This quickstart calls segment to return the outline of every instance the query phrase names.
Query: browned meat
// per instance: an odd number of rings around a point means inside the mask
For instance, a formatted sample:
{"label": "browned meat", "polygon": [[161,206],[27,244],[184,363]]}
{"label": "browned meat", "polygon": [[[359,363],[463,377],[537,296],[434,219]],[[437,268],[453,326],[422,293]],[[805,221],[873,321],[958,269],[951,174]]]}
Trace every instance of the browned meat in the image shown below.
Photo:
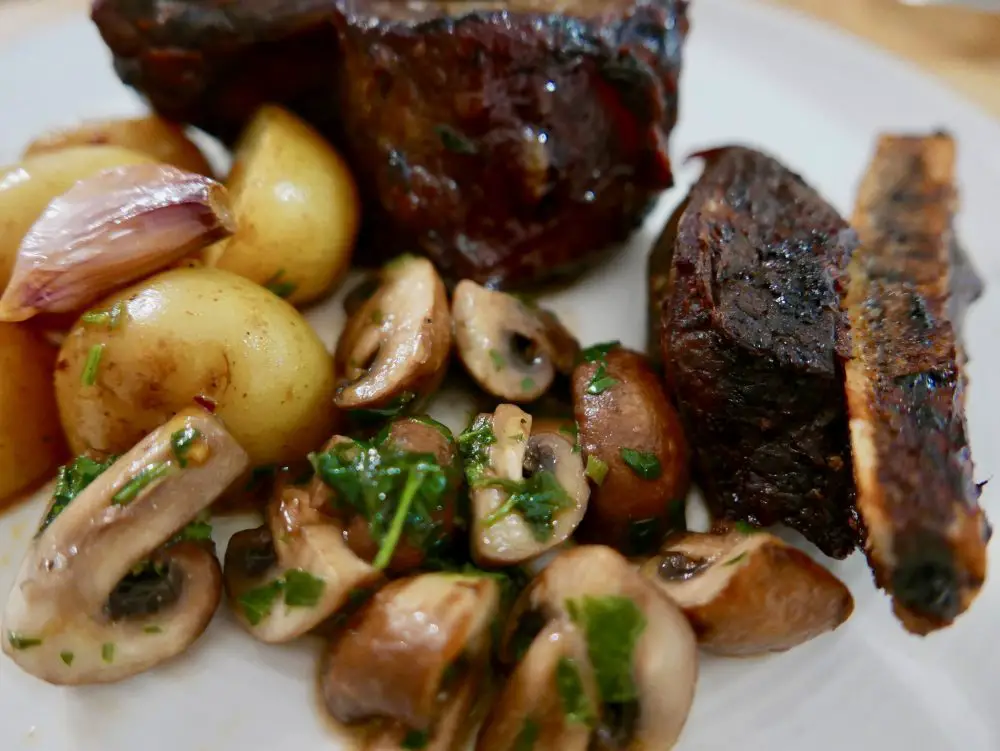
{"label": "browned meat", "polygon": [[116,71],[167,117],[192,123],[230,141],[261,102],[274,101],[294,109],[343,146],[368,201],[368,249],[424,251],[450,275],[506,286],[572,272],[630,233],[659,192],[672,184],[666,141],[676,119],[681,46],[687,30],[685,0],[508,0],[504,2],[398,2],[391,0],[96,0],[92,14],[115,57]]}
{"label": "browned meat", "polygon": [[883,136],[860,189],[853,221],[862,242],[851,266],[851,279],[845,300],[850,315],[854,358],[847,365],[847,389],[859,510],[867,532],[866,549],[878,584],[892,594],[895,612],[908,630],[920,634],[949,625],[974,600],[986,576],[986,545],[991,532],[978,500],[964,417],[964,382],[955,328],[949,318],[952,243],[951,226],[954,203],[954,142],[945,134],[926,137]]}
{"label": "browned meat", "polygon": [[745,148],[728,148],[707,154],[708,164],[680,220],[669,281],[662,290],[662,346],[667,376],[676,396],[706,498],[717,514],[762,525],[783,523],[798,530],[829,555],[843,558],[857,546],[858,534],[852,502],[853,490],[843,380],[847,323],[838,306],[842,274],[857,242],[854,234],[836,211],[794,174],[768,156]]}

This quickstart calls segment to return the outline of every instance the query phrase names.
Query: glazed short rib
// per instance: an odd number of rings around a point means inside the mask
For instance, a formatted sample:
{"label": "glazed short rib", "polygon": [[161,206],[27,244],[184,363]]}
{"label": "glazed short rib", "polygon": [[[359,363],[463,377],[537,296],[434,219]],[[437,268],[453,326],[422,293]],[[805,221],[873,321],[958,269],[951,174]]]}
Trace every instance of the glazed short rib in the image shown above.
{"label": "glazed short rib", "polygon": [[971,604],[983,584],[987,566],[986,547],[991,531],[979,502],[979,489],[974,480],[964,412],[963,356],[950,314],[954,314],[952,294],[960,295],[955,282],[963,267],[950,268],[954,250],[951,227],[956,198],[954,183],[955,145],[949,135],[937,134],[928,137],[882,136],[860,189],[853,218],[861,243],[852,263],[845,303],[851,320],[853,357],[845,369],[858,506],[866,531],[866,550],[878,584],[892,595],[895,612],[907,629],[920,635],[948,625]]}
{"label": "glazed short rib", "polygon": [[828,555],[843,558],[856,548],[859,538],[853,503],[853,484],[845,404],[843,363],[848,354],[847,321],[840,308],[843,274],[856,245],[856,236],[837,212],[799,177],[765,154],[734,146],[705,154],[707,165],[679,221],[669,282],[661,286],[662,346],[666,375],[675,395],[695,457],[695,470],[714,514],[766,526],[780,522],[798,530]]}

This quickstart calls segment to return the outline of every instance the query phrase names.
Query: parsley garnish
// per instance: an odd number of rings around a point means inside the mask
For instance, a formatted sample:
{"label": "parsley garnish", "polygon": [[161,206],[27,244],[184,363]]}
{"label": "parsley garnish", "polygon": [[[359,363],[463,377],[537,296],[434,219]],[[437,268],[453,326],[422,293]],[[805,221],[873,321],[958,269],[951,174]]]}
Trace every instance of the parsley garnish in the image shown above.
{"label": "parsley garnish", "polygon": [[525,719],[521,729],[516,738],[514,744],[513,751],[533,751],[536,742],[540,734],[540,726],[537,721],[530,717]]}
{"label": "parsley garnish", "polygon": [[122,302],[118,300],[108,311],[88,311],[81,316],[81,322],[85,324],[100,325],[105,325],[110,329],[115,329],[120,325],[122,317],[124,313],[124,306]]}
{"label": "parsley garnish", "polygon": [[238,597],[238,601],[248,622],[253,626],[257,626],[264,618],[270,615],[274,601],[282,591],[284,585],[283,580],[278,579],[267,584],[247,591]]}
{"label": "parsley garnish", "polygon": [[86,386],[93,386],[96,382],[99,367],[105,346],[104,343],[92,345],[88,352],[84,367],[81,374],[81,383]]}
{"label": "parsley garnish", "polygon": [[503,355],[498,350],[490,348],[489,352],[489,356],[496,370],[499,371],[503,369],[506,365],[506,361]]}
{"label": "parsley garnish", "polygon": [[101,654],[103,661],[110,664],[114,661],[115,651],[115,644],[111,642],[107,642],[102,645]]}
{"label": "parsley garnish", "polygon": [[351,410],[350,415],[360,423],[367,424],[376,423],[383,420],[397,417],[404,413],[408,406],[416,399],[417,395],[412,392],[404,392],[381,407]]}
{"label": "parsley garnish", "polygon": [[522,391],[529,391],[534,389],[536,385],[535,380],[529,377],[525,377],[521,382],[520,386]]}
{"label": "parsley garnish", "polygon": [[603,362],[606,358],[607,354],[620,346],[620,342],[616,340],[596,344],[582,350],[580,354],[581,361],[586,362]]}
{"label": "parsley garnish", "polygon": [[587,725],[591,725],[594,720],[589,701],[584,689],[583,682],[575,661],[565,656],[559,659],[556,670],[556,684],[560,696],[564,714],[570,722]]}
{"label": "parsley garnish", "polygon": [[59,468],[51,506],[39,529],[38,535],[50,525],[67,506],[73,500],[90,484],[116,461],[118,457],[110,457],[104,462],[98,462],[85,456],[79,456],[69,464]]}
{"label": "parsley garnish", "polygon": [[404,749],[423,749],[429,744],[429,736],[427,732],[418,730],[409,730],[404,737],[400,745]]}
{"label": "parsley garnish", "polygon": [[580,356],[581,362],[598,363],[598,367],[586,388],[586,393],[594,395],[600,394],[609,388],[617,384],[618,380],[607,375],[606,360],[608,353],[621,345],[617,340],[593,345],[583,350]]}
{"label": "parsley garnish", "polygon": [[466,477],[470,483],[476,482],[481,478],[490,459],[490,446],[496,443],[497,439],[492,426],[492,421],[490,415],[480,415],[473,422],[469,428],[458,436],[459,451],[464,461]]}
{"label": "parsley garnish", "polygon": [[632,469],[635,474],[643,479],[650,480],[658,479],[662,473],[661,465],[656,455],[650,452],[644,452],[629,448],[620,448],[620,455],[627,465]]}
{"label": "parsley garnish", "polygon": [[551,538],[555,516],[560,510],[574,506],[572,500],[556,478],[553,472],[543,470],[535,473],[525,480],[517,481],[498,478],[479,478],[472,487],[498,487],[509,494],[507,499],[484,520],[484,525],[489,527],[513,512],[519,513],[530,528],[535,539],[541,542]]}
{"label": "parsley garnish", "polygon": [[602,485],[609,469],[607,464],[599,458],[592,454],[587,457],[585,469],[586,476],[594,481],[598,486]]}
{"label": "parsley garnish", "polygon": [[193,542],[202,542],[211,540],[213,529],[211,523],[207,521],[207,518],[198,518],[188,524],[172,538],[169,544],[188,541]]}
{"label": "parsley garnish", "polygon": [[634,649],[646,626],[645,616],[632,599],[620,596],[586,596],[579,599],[566,601],[566,607],[573,621],[583,628],[588,643],[588,652],[602,700],[606,704],[630,702],[639,698],[633,675]]}
{"label": "parsley garnish", "polygon": [[27,637],[8,630],[8,641],[12,648],[16,650],[23,650],[42,645],[43,641],[39,638]]}
{"label": "parsley garnish", "polygon": [[162,628],[156,625],[148,625],[143,627],[143,632],[147,634],[158,634],[162,633]]}
{"label": "parsley garnish", "polygon": [[742,520],[737,520],[734,524],[735,530],[744,535],[754,534],[760,531],[760,529],[752,524]]}
{"label": "parsley garnish", "polygon": [[286,605],[290,607],[313,607],[317,604],[325,589],[325,584],[324,580],[314,576],[308,572],[300,569],[292,569],[286,572],[284,579],[284,600]]}
{"label": "parsley garnish", "polygon": [[112,496],[112,500],[115,504],[126,505],[134,501],[143,490],[157,480],[170,473],[171,466],[169,462],[161,462],[147,465]]}
{"label": "parsley garnish", "polygon": [[201,436],[201,432],[193,427],[188,426],[175,432],[171,436],[171,444],[173,452],[181,468],[186,468],[188,461],[187,456],[192,447]]}
{"label": "parsley garnish", "polygon": [[445,124],[440,124],[433,127],[441,141],[443,146],[449,151],[460,154],[469,155],[477,153],[477,146],[465,136],[450,126]]}
{"label": "parsley garnish", "polygon": [[607,375],[606,364],[601,362],[590,381],[586,389],[587,394],[598,395],[610,388],[618,384],[618,380]]}
{"label": "parsley garnish", "polygon": [[282,298],[286,298],[292,295],[297,288],[296,283],[281,280],[285,275],[285,269],[280,269],[262,285],[277,296]]}
{"label": "parsley garnish", "polygon": [[60,658],[66,666],[71,666],[75,657],[74,653],[70,651],[62,651],[60,654]]}

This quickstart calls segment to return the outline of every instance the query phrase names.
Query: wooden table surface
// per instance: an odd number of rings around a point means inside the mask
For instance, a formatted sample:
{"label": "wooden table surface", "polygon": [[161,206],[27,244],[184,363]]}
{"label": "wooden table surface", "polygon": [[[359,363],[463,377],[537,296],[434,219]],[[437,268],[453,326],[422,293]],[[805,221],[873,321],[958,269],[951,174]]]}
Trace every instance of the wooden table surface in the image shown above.
{"label": "wooden table surface", "polygon": [[[892,0],[768,0],[776,4],[802,11],[870,40],[903,57],[941,78],[996,117],[1000,118],[1000,15],[950,8],[930,8],[908,7]],[[86,14],[91,0],[0,0],[0,45],[50,21]]]}

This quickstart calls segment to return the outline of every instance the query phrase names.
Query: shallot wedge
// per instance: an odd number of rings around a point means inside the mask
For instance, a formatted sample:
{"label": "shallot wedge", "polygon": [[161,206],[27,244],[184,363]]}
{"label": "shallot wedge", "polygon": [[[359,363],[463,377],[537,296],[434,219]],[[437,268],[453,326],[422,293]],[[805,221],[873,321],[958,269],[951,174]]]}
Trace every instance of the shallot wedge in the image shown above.
{"label": "shallot wedge", "polygon": [[22,321],[40,313],[77,312],[114,289],[148,275],[213,242],[231,235],[235,228],[225,187],[210,178],[159,164],[142,164],[111,169],[79,182],[64,194],[54,199],[25,236],[18,251],[10,283],[0,298],[0,321]]}

